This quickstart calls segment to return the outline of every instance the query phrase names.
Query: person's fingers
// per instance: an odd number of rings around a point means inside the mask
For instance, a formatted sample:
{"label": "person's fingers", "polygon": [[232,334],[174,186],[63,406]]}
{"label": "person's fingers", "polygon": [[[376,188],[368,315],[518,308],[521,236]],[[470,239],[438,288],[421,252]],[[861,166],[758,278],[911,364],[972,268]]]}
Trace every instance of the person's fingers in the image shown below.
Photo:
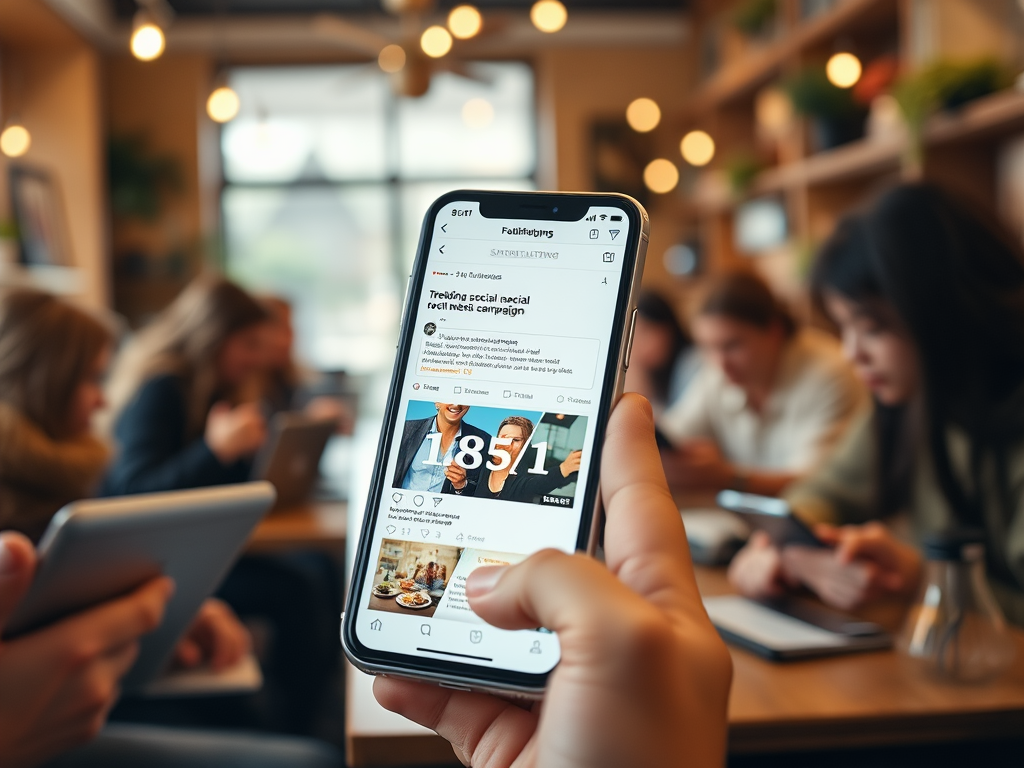
{"label": "person's fingers", "polygon": [[123,597],[109,601],[89,610],[81,612],[35,633],[33,639],[41,649],[48,647],[58,654],[64,653],[68,636],[78,638],[76,656],[84,663],[97,656],[121,647],[156,629],[160,625],[166,605],[174,589],[173,582],[164,576],[150,581]]}
{"label": "person's fingers", "polygon": [[[570,555],[556,550],[542,550],[516,566],[481,568],[473,572],[467,580],[465,591],[472,608],[484,621],[504,629],[527,629],[543,626],[559,636],[563,664],[571,664],[578,655],[590,655],[617,645],[617,631],[637,622],[668,625],[668,618],[647,602],[637,600],[636,595],[596,560],[581,554]],[[618,620],[610,624],[606,618],[612,614]]]}
{"label": "person's fingers", "polygon": [[218,417],[228,414],[233,410],[230,404],[224,401],[216,401],[211,407],[209,413],[209,418]]}
{"label": "person's fingers", "polygon": [[813,526],[813,533],[820,541],[830,546],[835,546],[839,544],[842,539],[843,535],[840,529],[832,525],[825,523],[818,523]]}
{"label": "person's fingers", "polygon": [[764,531],[758,530],[753,532],[748,541],[748,546],[749,546],[755,549],[766,549],[773,546],[772,540],[769,534]]}
{"label": "person's fingers", "polygon": [[32,583],[36,565],[36,555],[34,547],[25,536],[14,532],[6,532],[0,535],[0,633],[5,626]]}
{"label": "person's fingers", "polygon": [[653,412],[647,400],[637,394],[625,394],[610,416],[603,447],[601,484],[606,516],[605,553],[608,567],[631,589],[672,610],[699,600],[681,515],[668,489],[654,434]]}
{"label": "person's fingers", "polygon": [[391,678],[378,677],[374,681],[374,695],[382,706],[434,731],[451,743],[462,764],[476,768],[504,768],[521,763],[520,758],[536,728],[538,715],[506,700],[484,694],[460,692],[443,689],[436,686]]}
{"label": "person's fingers", "polygon": [[191,638],[186,636],[180,640],[175,649],[174,658],[174,662],[176,666],[187,669],[197,666],[202,660],[203,653],[199,644]]}

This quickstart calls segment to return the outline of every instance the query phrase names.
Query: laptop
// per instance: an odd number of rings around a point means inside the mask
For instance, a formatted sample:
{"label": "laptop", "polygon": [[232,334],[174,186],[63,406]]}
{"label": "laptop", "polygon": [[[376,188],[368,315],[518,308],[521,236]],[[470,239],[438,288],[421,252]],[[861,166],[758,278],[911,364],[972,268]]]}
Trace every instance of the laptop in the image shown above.
{"label": "laptop", "polygon": [[300,412],[287,412],[277,414],[271,419],[269,439],[258,455],[253,470],[252,479],[269,481],[277,491],[277,500],[273,509],[278,510],[299,505],[308,500],[317,483],[319,475],[319,465],[327,443],[335,432],[337,425],[336,419],[313,419]]}

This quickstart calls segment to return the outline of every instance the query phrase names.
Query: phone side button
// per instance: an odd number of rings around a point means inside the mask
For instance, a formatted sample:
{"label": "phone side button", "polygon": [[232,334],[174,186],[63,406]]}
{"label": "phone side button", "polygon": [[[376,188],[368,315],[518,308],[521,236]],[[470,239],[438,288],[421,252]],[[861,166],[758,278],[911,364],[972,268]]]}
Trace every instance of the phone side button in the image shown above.
{"label": "phone side button", "polygon": [[631,316],[630,326],[629,330],[624,361],[623,370],[627,370],[629,365],[633,342],[638,309],[634,309]]}
{"label": "phone side button", "polygon": [[464,692],[470,692],[473,690],[467,686],[450,683],[440,682],[439,686],[443,688]]}

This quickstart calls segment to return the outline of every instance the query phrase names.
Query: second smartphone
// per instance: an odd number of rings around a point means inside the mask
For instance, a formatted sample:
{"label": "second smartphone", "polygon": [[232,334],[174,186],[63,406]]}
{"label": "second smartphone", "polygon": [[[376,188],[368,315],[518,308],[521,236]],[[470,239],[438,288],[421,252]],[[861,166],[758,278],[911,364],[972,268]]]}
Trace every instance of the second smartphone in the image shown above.
{"label": "second smartphone", "polygon": [[621,393],[635,319],[636,292],[642,272],[649,228],[647,213],[634,199],[622,195],[457,191],[438,198],[427,213],[409,286],[396,362],[342,628],[343,645],[351,662],[366,672],[432,681],[455,688],[539,696],[560,655],[557,637],[543,629],[506,632],[486,624],[470,609],[464,590],[466,578],[476,567],[517,563],[542,548],[594,552],[600,521],[598,475],[604,431],[611,408]]}

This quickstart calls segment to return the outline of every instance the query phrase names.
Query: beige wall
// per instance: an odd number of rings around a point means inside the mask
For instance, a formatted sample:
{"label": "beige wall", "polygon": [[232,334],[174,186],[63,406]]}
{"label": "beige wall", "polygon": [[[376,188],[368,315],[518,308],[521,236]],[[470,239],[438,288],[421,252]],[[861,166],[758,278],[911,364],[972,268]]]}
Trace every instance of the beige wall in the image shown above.
{"label": "beige wall", "polygon": [[[31,133],[32,143],[28,153],[16,163],[48,171],[56,181],[65,207],[70,245],[75,264],[82,268],[84,301],[96,306],[106,305],[109,294],[109,272],[107,258],[107,214],[105,208],[105,170],[100,67],[98,55],[82,41],[70,39],[58,43],[46,41],[26,48],[8,44],[3,47],[2,65],[3,121],[15,112]],[[0,217],[11,217],[6,178],[11,161],[0,156]]]}
{"label": "beige wall", "polygon": [[[543,52],[535,61],[538,86],[539,115],[542,147],[539,180],[542,187],[574,191],[591,189],[593,182],[590,155],[591,126],[596,118],[623,118],[626,107],[635,98],[645,96],[653,99],[662,107],[663,125],[670,125],[674,115],[679,115],[689,94],[690,58],[684,46],[644,48],[554,48]],[[662,255],[679,235],[679,223],[673,220],[670,207],[655,195],[647,206],[651,217],[651,238],[644,284],[665,287],[665,280],[673,280],[663,268]],[[676,143],[683,133],[682,126],[678,132],[658,130],[673,142],[659,148],[660,154],[681,165]]]}

